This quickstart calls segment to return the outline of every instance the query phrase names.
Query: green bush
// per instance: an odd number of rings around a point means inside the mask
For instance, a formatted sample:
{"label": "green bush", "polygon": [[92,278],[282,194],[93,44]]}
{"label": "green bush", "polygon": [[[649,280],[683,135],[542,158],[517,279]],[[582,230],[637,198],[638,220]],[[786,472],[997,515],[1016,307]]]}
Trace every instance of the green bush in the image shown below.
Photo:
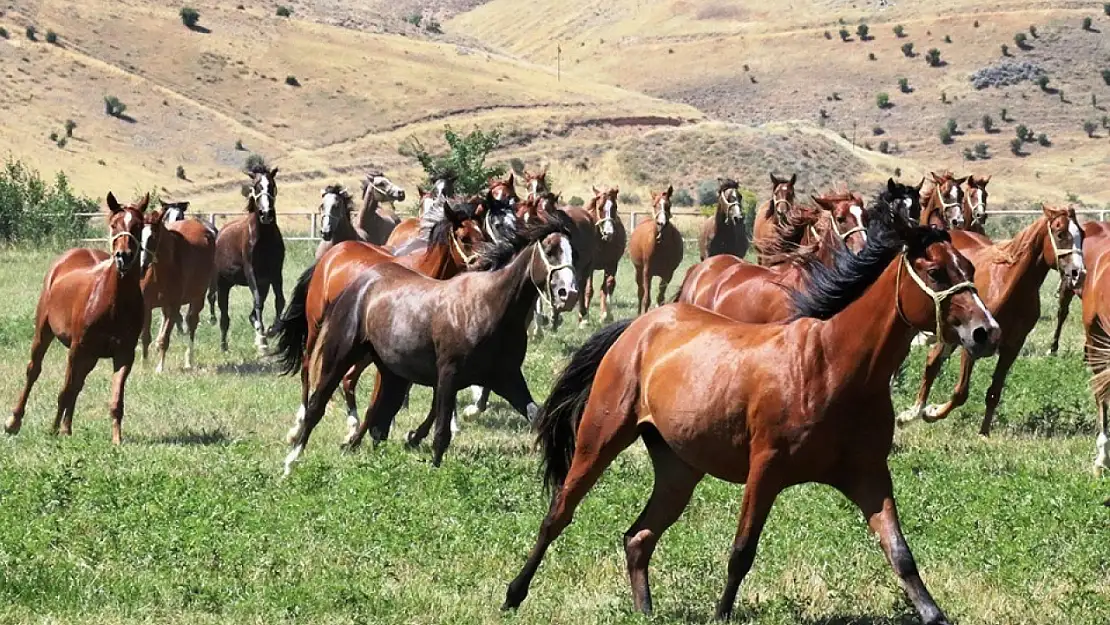
{"label": "green bush", "polygon": [[1088,120],[1083,123],[1083,128],[1088,137],[1093,138],[1095,132],[1098,128],[1098,124],[1092,120]]}
{"label": "green bush", "polygon": [[520,158],[514,157],[509,160],[509,164],[511,169],[515,174],[519,175],[523,175],[525,172],[525,164]]}
{"label": "green bush", "polygon": [[0,27],[0,38],[7,39],[9,38],[9,34],[6,28],[2,27]]}
{"label": "green bush", "polygon": [[1107,85],[1110,85],[1110,69],[1101,70],[1101,74],[1102,78]]}
{"label": "green bush", "polygon": [[972,148],[964,148],[963,152],[962,152],[964,160],[971,161],[975,160],[975,156],[971,149]]}
{"label": "green bush", "polygon": [[247,156],[244,162],[243,170],[248,172],[252,171],[256,171],[264,168],[268,168],[266,158],[260,154],[252,153]]}
{"label": "green bush", "polygon": [[436,19],[432,18],[428,18],[424,23],[424,27],[425,31],[430,32],[434,34],[442,34],[443,32],[442,28],[440,24]]}
{"label": "green bush", "polygon": [[719,184],[716,180],[710,180],[706,179],[697,185],[697,203],[702,206],[714,206],[717,202],[717,195]]}
{"label": "green bush", "polygon": [[276,10],[276,15],[280,17],[289,17],[292,15],[292,11],[289,7],[279,5]]}
{"label": "green bush", "polygon": [[1088,16],[1083,18],[1082,23],[1082,28],[1086,31],[1090,31],[1092,27],[1092,18]]}
{"label": "green bush", "polygon": [[189,7],[182,7],[179,13],[182,23],[189,28],[194,28],[197,24],[199,22],[200,14],[196,9]]}
{"label": "green bush", "polygon": [[1015,130],[1016,137],[1023,142],[1031,140],[1031,133],[1025,125],[1019,125]]}
{"label": "green bush", "polygon": [[882,109],[886,109],[891,106],[888,93],[883,92],[879,92],[876,97],[876,101],[878,108]]}
{"label": "green bush", "polygon": [[78,126],[72,119],[67,119],[64,125],[65,131],[67,137],[72,137],[74,129]]}
{"label": "green bush", "polygon": [[98,212],[98,205],[94,200],[76,195],[72,190],[65,175],[59,172],[51,185],[42,180],[38,173],[17,160],[8,160],[0,172],[0,241],[7,243],[40,242],[53,242],[57,244],[71,244],[88,235],[87,218],[77,217],[78,213]]}
{"label": "green bush", "polygon": [[1004,107],[1000,109],[1000,119],[1004,122],[1011,121],[1007,118],[1008,114],[1008,109]]}
{"label": "green bush", "polygon": [[302,86],[294,75],[288,75],[285,79],[285,84],[289,86],[296,87]]}
{"label": "green bush", "polygon": [[1037,135],[1037,143],[1042,146],[1047,147],[1052,146],[1051,142],[1048,137],[1046,133],[1041,133]]}
{"label": "green bush", "polygon": [[982,142],[978,142],[974,147],[975,155],[980,159],[984,159],[989,158],[988,145]]}
{"label": "green bush", "polygon": [[568,201],[569,206],[574,207],[579,207],[577,208],[584,207],[585,203],[584,199],[579,196],[570,196],[570,198]]}
{"label": "green bush", "polygon": [[241,140],[237,139],[234,145],[234,149],[237,151],[245,151],[245,148]]}
{"label": "green bush", "polygon": [[830,40],[832,39],[832,35],[831,35],[830,31],[826,30],[825,32],[824,30],[824,35],[825,39]]}
{"label": "green bush", "polygon": [[1037,30],[1035,25],[1030,25],[1029,30],[1029,32],[1033,38],[1037,38],[1038,36]]}
{"label": "green bush", "polygon": [[901,47],[901,51],[905,57],[914,57],[914,49],[913,51],[914,46],[912,42],[906,42]]}
{"label": "green bush", "polygon": [[403,18],[403,22],[404,21],[414,26],[419,27],[423,19],[422,15],[418,13],[414,13]]}
{"label": "green bush", "polygon": [[184,168],[182,165],[178,165],[175,174],[178,179],[185,180],[187,179],[186,173]]}
{"label": "green bush", "polygon": [[905,36],[904,26],[900,24],[894,26],[892,30],[896,37],[901,38]]}
{"label": "green bush", "polygon": [[506,171],[503,166],[487,166],[485,162],[490,153],[499,147],[501,134],[497,128],[488,132],[477,129],[468,134],[457,133],[449,126],[444,127],[444,140],[448,147],[447,153],[431,154],[416,138],[411,138],[402,143],[398,150],[401,155],[414,158],[419,162],[426,174],[425,186],[430,187],[433,181],[443,176],[452,174],[456,176],[456,192],[466,195],[479,193],[485,189],[490,178],[503,175]]}
{"label": "green bush", "polygon": [[1020,32],[1015,34],[1013,39],[1015,43],[1019,49],[1026,49],[1028,45],[1027,42],[1027,38],[1026,33]]}
{"label": "green bush", "polygon": [[885,140],[881,140],[878,145],[878,151],[883,154],[890,154],[890,146],[889,141]]}
{"label": "green bush", "polygon": [[1010,141],[1010,145],[1011,151],[1014,155],[1022,155],[1022,148],[1024,141],[1019,138],[1015,138]]}
{"label": "green bush", "polygon": [[868,41],[869,28],[866,23],[862,23],[857,26],[857,34],[861,41]]}
{"label": "green bush", "polygon": [[57,142],[58,138],[58,133],[55,131],[50,133],[49,138],[51,142]]}
{"label": "green bush", "polygon": [[1001,52],[1002,56],[1010,56],[1008,45],[1004,44],[1001,44]]}
{"label": "green bush", "polygon": [[940,50],[936,48],[931,48],[928,52],[926,56],[927,63],[932,67],[937,67],[941,65],[941,54]]}
{"label": "green bush", "polygon": [[636,194],[629,192],[621,192],[618,196],[618,203],[624,205],[639,205],[641,201],[640,197]]}
{"label": "green bush", "polygon": [[32,25],[28,25],[25,30],[26,38],[31,41],[36,41],[37,33],[37,29]]}
{"label": "green bush", "polygon": [[947,145],[953,143],[952,135],[951,131],[946,127],[940,129],[939,136],[941,143]]}
{"label": "green bush", "polygon": [[1050,79],[1047,75],[1041,74],[1043,75],[1038,76],[1035,82],[1042,90],[1047,90]]}
{"label": "green bush", "polygon": [[52,30],[48,30],[46,36],[46,41],[47,43],[56,45],[58,42],[58,36],[56,32]]}
{"label": "green bush", "polygon": [[104,99],[106,112],[109,116],[118,117],[122,116],[128,107],[115,96],[106,96]]}
{"label": "green bush", "polygon": [[1104,13],[1108,16],[1110,16],[1110,3],[1104,3],[1103,5]]}
{"label": "green bush", "polygon": [[683,188],[675,191],[672,200],[675,205],[685,207],[690,207],[695,205],[695,198],[687,189]]}
{"label": "green bush", "polygon": [[953,135],[957,134],[958,124],[956,120],[952,118],[949,118],[946,123],[946,128],[949,132],[949,133]]}
{"label": "green bush", "polygon": [[904,77],[899,77],[898,82],[899,88],[902,93],[910,93],[910,89],[908,79]]}
{"label": "green bush", "polygon": [[982,127],[985,132],[990,133],[994,127],[994,123],[992,117],[989,115],[984,115],[982,119]]}
{"label": "green bush", "polygon": [[952,42],[950,35],[945,35],[944,38],[944,42],[949,44],[953,43]]}
{"label": "green bush", "polygon": [[839,31],[839,35],[842,41],[848,41],[850,37],[850,32],[845,28],[841,28]]}

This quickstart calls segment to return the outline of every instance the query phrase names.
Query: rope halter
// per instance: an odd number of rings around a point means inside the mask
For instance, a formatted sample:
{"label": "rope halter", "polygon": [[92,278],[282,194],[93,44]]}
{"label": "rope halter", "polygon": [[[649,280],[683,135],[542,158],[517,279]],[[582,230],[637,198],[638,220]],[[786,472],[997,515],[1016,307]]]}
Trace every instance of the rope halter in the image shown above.
{"label": "rope halter", "polygon": [[483,223],[490,240],[493,244],[498,245],[502,243],[503,239],[498,236],[491,220],[492,211],[486,210]]}
{"label": "rope halter", "polygon": [[969,206],[970,213],[972,216],[971,225],[978,225],[985,222],[987,214],[986,206],[980,194],[974,205]]}
{"label": "rope halter", "polygon": [[[1050,226],[1048,229],[1048,237],[1051,243],[1055,257],[1058,259],[1071,255],[1076,254],[1081,256],[1083,250],[1074,246],[1074,239],[1071,247],[1062,250],[1058,247],[1055,234],[1052,231]],[[1057,267],[1058,271],[1062,271],[1057,262]]]}
{"label": "rope halter", "polygon": [[904,269],[921,290],[933,300],[935,306],[936,334],[937,339],[943,341],[942,331],[943,327],[942,304],[956,294],[965,291],[977,293],[977,288],[971,280],[958,283],[947,289],[938,292],[929,287],[924,281],[914,270],[907,256],[903,250],[896,276],[895,306],[900,319],[911,328],[916,328],[905,315],[901,305],[900,294],[901,277]]}
{"label": "rope halter", "polygon": [[[734,223],[743,219],[742,203],[740,199],[731,202],[727,200],[723,192],[719,197],[725,202],[726,214],[725,223]],[[733,217],[733,209],[738,209],[736,212],[737,217]]]}
{"label": "rope halter", "polygon": [[135,246],[139,250],[138,253],[132,253],[129,262],[126,264],[125,271],[133,267],[138,260],[143,248],[139,240],[129,231],[122,231],[112,236],[109,241],[109,245],[110,251],[116,240],[122,238],[127,237],[131,239]]}
{"label": "rope halter", "polygon": [[557,265],[553,265],[543,249],[542,241],[538,241],[533,244],[532,264],[534,262],[537,252],[546,269],[545,288],[541,288],[541,286],[535,282],[534,275],[530,275],[532,281],[537,290],[539,296],[544,303],[553,310],[555,309],[550,297],[551,281],[551,276],[557,271],[569,268],[573,270],[573,265],[567,262]]}
{"label": "rope halter", "polygon": [[450,237],[454,249],[463,261],[466,266],[470,267],[479,255],[475,252],[467,253],[462,246],[457,237],[452,229]]}

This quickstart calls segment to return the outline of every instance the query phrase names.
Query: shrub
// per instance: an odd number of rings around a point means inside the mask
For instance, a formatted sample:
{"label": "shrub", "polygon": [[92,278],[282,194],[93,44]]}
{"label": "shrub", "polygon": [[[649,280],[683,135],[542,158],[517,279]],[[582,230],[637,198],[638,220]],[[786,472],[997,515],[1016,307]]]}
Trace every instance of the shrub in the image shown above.
{"label": "shrub", "polygon": [[288,75],[285,79],[285,84],[289,86],[296,87],[300,86],[298,79],[293,75]]}
{"label": "shrub", "polygon": [[1110,116],[1103,116],[1101,120],[1102,125],[1104,129],[1106,129],[1110,130]]}
{"label": "shrub", "polygon": [[1020,32],[1015,34],[1013,39],[1015,43],[1019,49],[1027,49],[1027,38],[1026,33]]}
{"label": "shrub", "polygon": [[1083,128],[1086,133],[1088,137],[1093,138],[1095,132],[1098,128],[1098,124],[1092,120],[1088,120],[1083,123]]}
{"label": "shrub", "polygon": [[183,24],[190,29],[195,27],[199,21],[200,13],[196,9],[189,7],[182,7],[179,12],[180,18]]}
{"label": "shrub", "polygon": [[1037,38],[1038,36],[1037,30],[1035,25],[1030,25],[1029,30],[1030,35],[1034,38]]}
{"label": "shrub", "polygon": [[620,204],[631,205],[640,205],[640,197],[634,193],[628,192],[621,192],[618,196],[618,201]]}
{"label": "shrub", "polygon": [[980,23],[978,19],[974,20],[973,25],[974,28],[978,28],[980,27]]}
{"label": "shrub", "polygon": [[1007,108],[1003,107],[1000,111],[1000,119],[1005,122],[1010,120],[1007,118],[1008,112]]}
{"label": "shrub", "polygon": [[178,179],[185,180],[187,179],[186,173],[184,168],[182,165],[178,165],[175,174]]}
{"label": "shrub", "polygon": [[988,133],[992,132],[994,125],[993,118],[989,115],[984,115],[982,119],[982,127],[984,131]]}
{"label": "shrub", "polygon": [[1038,76],[1035,82],[1042,90],[1047,90],[1049,82],[1049,76],[1041,74],[1043,75]]}
{"label": "shrub", "polygon": [[9,160],[0,171],[0,240],[8,243],[49,241],[68,244],[88,235],[87,219],[76,216],[80,213],[95,212],[99,209],[95,201],[75,194],[71,189],[65,174],[58,173],[52,186],[42,180],[38,173],[19,161]]}
{"label": "shrub", "polygon": [[1083,30],[1090,31],[1092,27],[1092,18],[1088,16],[1083,18],[1082,22],[1082,26]]}
{"label": "shrub", "polygon": [[975,156],[971,149],[972,148],[964,148],[962,153],[965,160],[971,161],[975,160]]}
{"label": "shrub", "polygon": [[868,39],[869,28],[866,23],[862,23],[857,26],[856,32],[861,41],[867,41]]}
{"label": "shrub", "polygon": [[1046,133],[1040,133],[1037,137],[1037,143],[1042,146],[1046,147],[1051,146],[1051,142],[1048,137]]}
{"label": "shrub", "polygon": [[414,13],[403,18],[403,22],[404,21],[414,26],[419,27],[421,24],[423,18],[421,14],[418,13]]}
{"label": "shrub", "polygon": [[901,38],[905,36],[904,27],[900,24],[894,26],[892,30],[896,36],[896,37]]}
{"label": "shrub", "polygon": [[58,132],[54,131],[50,133],[49,138],[51,142],[57,142],[58,138]]}
{"label": "shrub", "polygon": [[828,118],[829,116],[827,110],[823,108],[819,109],[819,118],[823,120]]}
{"label": "shrub", "polygon": [[46,41],[47,43],[56,45],[58,42],[58,36],[56,32],[52,30],[48,30],[46,36]]}
{"label": "shrub", "polygon": [[908,79],[904,77],[900,77],[898,80],[899,88],[902,93],[910,93],[910,88],[908,83]]}
{"label": "shrub", "polygon": [[32,25],[28,25],[25,30],[26,38],[31,41],[36,41],[37,33],[37,29]]}
{"label": "shrub", "polygon": [[901,46],[901,50],[904,56],[911,58],[914,56],[913,43],[908,41]]}
{"label": "shrub", "polygon": [[850,37],[850,32],[845,28],[841,28],[839,31],[839,35],[842,41],[848,41]]}
{"label": "shrub", "polygon": [[245,151],[245,148],[241,140],[237,139],[233,148],[237,151]]}
{"label": "shrub", "polygon": [[1098,108],[1098,104],[1097,95],[1093,93],[1092,92],[1090,99],[1091,106],[1094,108]]}
{"label": "shrub", "polygon": [[974,150],[977,158],[984,159],[989,158],[988,147],[987,143],[979,142],[974,146]]}
{"label": "shrub", "polygon": [[477,129],[468,134],[457,133],[448,126],[444,127],[444,140],[448,147],[447,152],[433,155],[416,138],[411,138],[402,143],[398,150],[401,155],[417,159],[427,175],[426,185],[430,186],[431,182],[447,174],[454,174],[456,178],[456,191],[461,194],[475,194],[485,188],[490,178],[503,175],[505,170],[504,166],[488,166],[484,163],[489,154],[500,145],[500,131],[496,129],[488,132]]}
{"label": "shrub", "polygon": [[1001,44],[1001,52],[1002,56],[1006,56],[1006,57],[1010,56],[1008,45],[1004,44]]}
{"label": "shrub", "polygon": [[894,172],[894,176],[897,177],[901,177],[902,173],[900,167],[896,167]]}
{"label": "shrub", "polygon": [[1104,13],[1108,16],[1110,16],[1110,3],[1104,3],[1103,5]]}
{"label": "shrub", "polygon": [[946,145],[951,144],[953,140],[951,132],[946,126],[940,130],[939,135],[941,143]]}
{"label": "shrub", "polygon": [[718,182],[715,180],[705,180],[697,185],[697,203],[702,206],[711,206],[716,204],[717,200]]}
{"label": "shrub", "polygon": [[519,175],[523,175],[525,171],[525,164],[520,158],[514,157],[509,160],[510,167],[515,174]]}
{"label": "shrub", "polygon": [[877,60],[876,55],[873,53],[869,53],[868,56],[869,60],[873,61]]}
{"label": "shrub", "polygon": [[941,53],[938,48],[933,48],[928,51],[926,57],[927,63],[932,67],[937,67],[941,65]]}
{"label": "shrub", "polygon": [[1022,147],[1024,142],[1019,138],[1015,138],[1010,141],[1010,145],[1011,151],[1014,155],[1022,155]]}
{"label": "shrub", "polygon": [[584,199],[579,196],[575,195],[570,197],[568,201],[569,206],[574,207],[579,207],[577,208],[584,207],[585,203]]}
{"label": "shrub", "polygon": [[830,40],[832,39],[832,35],[830,31],[826,30],[825,32],[824,30],[824,36],[826,40]]}
{"label": "shrub", "polygon": [[1104,81],[1107,85],[1110,85],[1110,69],[1105,69],[1101,71],[1101,75]]}
{"label": "shrub", "polygon": [[267,164],[266,160],[261,154],[252,153],[247,156],[244,162],[244,171],[253,171],[265,168],[267,168]]}
{"label": "shrub", "polygon": [[675,205],[686,207],[694,206],[695,202],[695,198],[693,196],[687,189],[683,188],[684,189],[678,189],[674,194],[672,200]]}
{"label": "shrub", "polygon": [[107,96],[104,98],[105,106],[105,110],[107,115],[115,117],[121,117],[126,110],[126,105],[115,96]]}
{"label": "shrub", "polygon": [[425,31],[436,34],[443,34],[442,28],[440,24],[435,18],[430,18],[425,21],[425,26],[424,24]]}
{"label": "shrub", "polygon": [[890,154],[890,148],[889,141],[885,140],[881,140],[878,145],[878,152],[885,154]]}
{"label": "shrub", "polygon": [[280,17],[284,17],[289,18],[292,14],[292,10],[288,7],[279,5],[276,10],[276,15]]}
{"label": "shrub", "polygon": [[1031,140],[1031,133],[1025,125],[1019,125],[1015,130],[1016,137],[1023,142]]}
{"label": "shrub", "polygon": [[883,109],[888,109],[891,105],[889,100],[889,96],[886,92],[877,93],[876,100],[878,108]]}
{"label": "shrub", "polygon": [[885,131],[882,127],[878,126],[874,126],[871,130],[872,130],[872,134],[875,136],[879,136],[884,135]]}
{"label": "shrub", "polygon": [[952,42],[950,35],[945,35],[944,38],[944,42],[949,44],[953,43]]}
{"label": "shrub", "polygon": [[953,135],[957,134],[958,124],[956,120],[952,118],[949,118],[946,123],[946,129]]}
{"label": "shrub", "polygon": [[66,146],[68,142],[67,138],[63,136],[58,139],[56,143],[57,147],[62,148]]}
{"label": "shrub", "polygon": [[2,27],[0,27],[0,38],[7,39],[9,38],[9,34],[6,28]]}
{"label": "shrub", "polygon": [[943,91],[941,93],[940,99],[942,103],[946,103],[948,102],[947,98],[946,93],[947,92]]}

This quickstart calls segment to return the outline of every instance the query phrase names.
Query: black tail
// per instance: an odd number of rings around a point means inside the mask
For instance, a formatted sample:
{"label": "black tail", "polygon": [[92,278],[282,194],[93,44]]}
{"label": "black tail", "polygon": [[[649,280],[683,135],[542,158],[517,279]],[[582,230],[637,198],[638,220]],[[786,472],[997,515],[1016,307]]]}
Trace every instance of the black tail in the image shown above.
{"label": "black tail", "polygon": [[536,421],[537,441],[541,449],[545,488],[549,489],[561,487],[568,473],[575,449],[577,431],[582,413],[589,396],[595,374],[604,356],[621,335],[627,330],[633,320],[625,320],[611,324],[596,333],[574,353],[570,362],[560,375],[539,414]]}
{"label": "black tail", "polygon": [[271,329],[271,334],[277,337],[277,345],[273,352],[278,358],[281,365],[283,375],[293,374],[301,368],[305,354],[308,330],[308,322],[306,308],[309,286],[317,265],[313,264],[301,274],[292,292],[290,301],[281,318]]}

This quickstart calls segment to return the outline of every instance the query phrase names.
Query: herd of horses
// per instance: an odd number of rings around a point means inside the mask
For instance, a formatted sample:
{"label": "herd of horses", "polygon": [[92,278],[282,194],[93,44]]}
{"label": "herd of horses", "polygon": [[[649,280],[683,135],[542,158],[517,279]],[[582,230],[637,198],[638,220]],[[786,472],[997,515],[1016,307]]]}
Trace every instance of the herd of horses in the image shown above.
{"label": "herd of horses", "polygon": [[[193,340],[206,297],[213,322],[218,302],[222,348],[227,351],[230,288],[248,286],[256,344],[301,380],[301,400],[289,438],[286,475],[300,458],[334,393],[342,387],[348,415],[347,448],[385,440],[414,383],[434,389],[427,417],[404,441],[416,447],[433,431],[433,464],[440,465],[456,428],[456,392],[470,386],[477,401],[463,415],[483,409],[493,391],[534,424],[551,502],[525,566],[509,585],[504,608],[519,606],[550,544],[567,528],[578,505],[618,453],[643,439],[654,469],[655,485],[644,510],[623,536],[635,608],[651,613],[648,565],[660,537],[679,517],[704,475],[746,485],[717,617],[728,618],[777,494],[795,484],[815,482],[833,486],[859,507],[924,623],[947,623],[921,578],[900,526],[888,463],[896,422],[941,420],[966,401],[971,371],[977,359],[998,355],[980,432],[988,436],[1008,372],[1039,316],[1041,284],[1053,269],[1062,277],[1054,351],[1073,295],[1082,296],[1085,349],[1099,412],[1096,468],[1109,469],[1110,342],[1110,223],[1079,223],[1073,208],[1050,208],[1007,242],[986,237],[988,179],[931,173],[929,189],[888,180],[871,198],[844,188],[798,201],[795,177],[771,177],[770,199],[758,207],[749,233],[738,182],[720,178],[715,213],[704,221],[698,241],[701,260],[689,269],[670,304],[665,293],[683,257],[684,242],[672,216],[672,187],[651,193],[652,218],[627,231],[618,210],[619,188],[596,188],[585,207],[564,207],[542,172],[524,172],[525,196],[518,196],[515,175],[491,180],[479,195],[459,196],[448,174],[420,192],[418,217],[400,220],[391,206],[406,194],[380,171],[363,178],[360,209],[346,187],[331,184],[321,194],[322,237],[314,263],[301,274],[286,305],[282,282],[285,248],[278,224],[276,167],[247,171],[246,215],[220,228],[186,215],[188,203],[123,205],[107,194],[109,250],[69,250],[49,266],[38,305],[25,385],[5,429],[17,434],[46,350],[56,337],[70,351],[53,430],[70,434],[76,397],[99,358],[112,359],[112,441],[120,444],[126,382],[141,338],[144,361],[151,341],[151,312],[161,309],[157,369],[161,372],[174,326],[189,336],[184,367],[193,367]],[[576,307],[580,323],[587,323],[595,273],[601,270],[600,329],[573,354],[542,406],[535,402],[521,369],[529,340]],[[915,406],[896,416],[891,399],[890,383],[920,335],[933,342]],[[638,317],[610,323],[618,264],[627,251],[635,270]],[[937,407],[926,402],[943,361],[960,349],[961,376],[950,399]],[[356,402],[357,380],[372,363],[376,377],[371,402],[360,420]],[[262,314],[271,287],[275,296],[274,323],[267,327]],[[660,281],[652,309],[651,286]],[[757,262],[744,260],[751,245]]]}

